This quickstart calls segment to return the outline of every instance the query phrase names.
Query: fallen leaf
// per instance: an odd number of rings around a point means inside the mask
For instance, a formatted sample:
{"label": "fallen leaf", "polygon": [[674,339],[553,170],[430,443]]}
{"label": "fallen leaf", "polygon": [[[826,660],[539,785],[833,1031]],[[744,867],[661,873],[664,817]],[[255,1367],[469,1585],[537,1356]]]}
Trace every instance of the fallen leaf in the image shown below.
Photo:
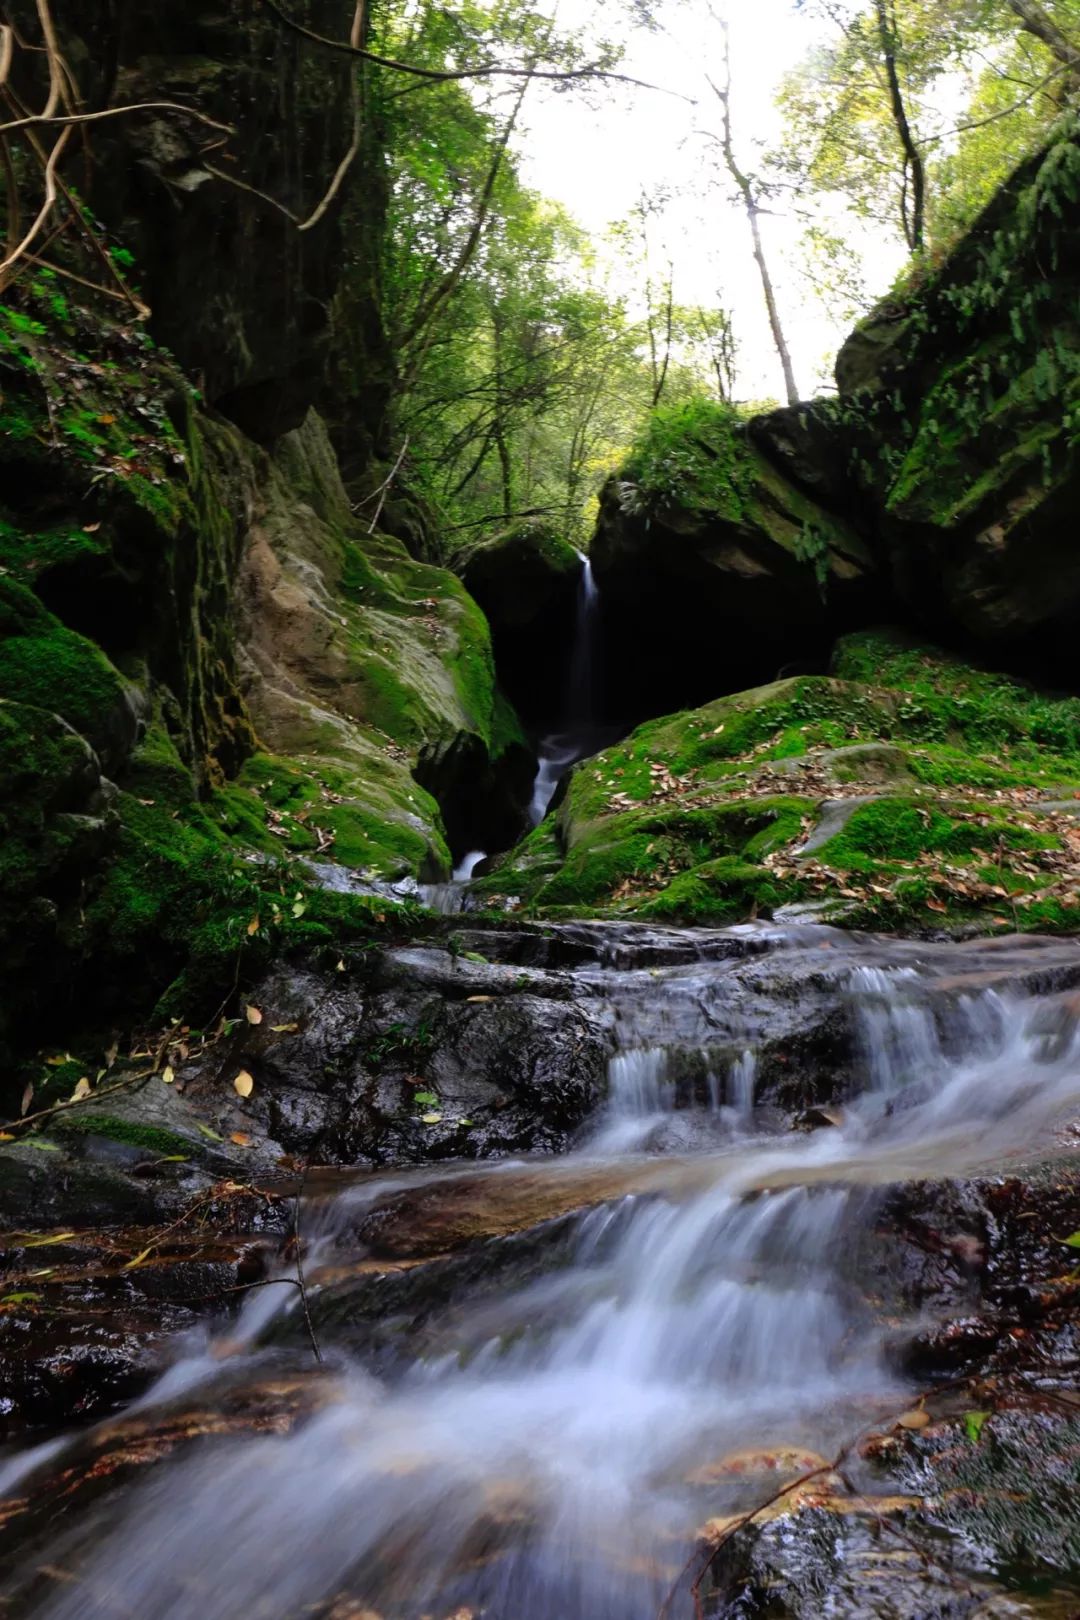
{"label": "fallen leaf", "polygon": [[471,1004],[486,1003],[493,1002],[495,998],[490,995],[474,995],[466,998],[466,1002]]}
{"label": "fallen leaf", "polygon": [[32,1082],[27,1084],[22,1094],[20,1106],[20,1117],[25,1115],[29,1110],[34,1098],[34,1087]]}
{"label": "fallen leaf", "polygon": [[947,906],[940,901],[930,896],[925,902],[928,909],[943,914],[947,912]]}
{"label": "fallen leaf", "polygon": [[249,922],[246,929],[247,935],[250,937],[257,933],[260,927],[260,918],[256,914]]}
{"label": "fallen leaf", "polygon": [[979,1441],[983,1429],[992,1414],[987,1411],[972,1411],[964,1414],[964,1426],[967,1437],[975,1444]]}
{"label": "fallen leaf", "polygon": [[69,1100],[72,1102],[77,1102],[91,1095],[91,1084],[88,1078],[84,1076],[80,1078]]}
{"label": "fallen leaf", "polygon": [[430,1112],[421,1116],[421,1122],[428,1125],[432,1125],[441,1122],[443,1117],[441,1113],[437,1112]]}
{"label": "fallen leaf", "polygon": [[26,1142],[26,1146],[42,1151],[53,1153],[59,1152],[60,1148],[57,1144],[43,1139],[29,1138]]}
{"label": "fallen leaf", "polygon": [[336,965],[336,971],[341,972],[346,972],[346,965],[344,960],[339,959]]}
{"label": "fallen leaf", "polygon": [[207,1138],[213,1141],[222,1142],[223,1138],[209,1126],[201,1122],[196,1122],[196,1129]]}
{"label": "fallen leaf", "polygon": [[251,1145],[252,1139],[248,1133],[239,1131],[230,1134],[229,1140],[236,1145],[242,1147],[247,1147]]}
{"label": "fallen leaf", "polygon": [[300,1025],[296,1022],[281,1024],[269,1027],[272,1033],[295,1033],[299,1031]]}
{"label": "fallen leaf", "polygon": [[161,1079],[166,1084],[172,1084],[175,1079],[175,1074],[173,1068],[168,1064],[161,1073]]}
{"label": "fallen leaf", "polygon": [[34,1291],[25,1290],[6,1294],[0,1299],[0,1303],[7,1305],[12,1305],[39,1301],[42,1296]]}
{"label": "fallen leaf", "polygon": [[26,1238],[21,1246],[25,1248],[38,1248],[56,1245],[68,1241],[77,1235],[73,1229],[39,1236]]}
{"label": "fallen leaf", "polygon": [[263,1020],[263,1012],[258,1008],[251,1005],[246,1005],[245,1012],[247,1022],[252,1025],[259,1025]]}
{"label": "fallen leaf", "polygon": [[294,918],[299,918],[303,916],[306,910],[306,903],[302,900],[297,900],[292,904],[291,911]]}
{"label": "fallen leaf", "polygon": [[103,413],[97,417],[98,424],[105,426],[110,426],[115,424],[117,420],[116,416],[111,413]]}
{"label": "fallen leaf", "polygon": [[250,1097],[254,1089],[254,1079],[247,1070],[241,1070],[236,1076],[233,1082],[234,1088],[238,1095],[244,1098]]}
{"label": "fallen leaf", "polygon": [[93,534],[98,532],[101,528],[101,522],[97,522],[88,525],[84,525],[82,531],[87,534]]}
{"label": "fallen leaf", "polygon": [[931,1422],[930,1415],[920,1407],[906,1412],[897,1419],[898,1426],[911,1431],[921,1430],[929,1426]]}

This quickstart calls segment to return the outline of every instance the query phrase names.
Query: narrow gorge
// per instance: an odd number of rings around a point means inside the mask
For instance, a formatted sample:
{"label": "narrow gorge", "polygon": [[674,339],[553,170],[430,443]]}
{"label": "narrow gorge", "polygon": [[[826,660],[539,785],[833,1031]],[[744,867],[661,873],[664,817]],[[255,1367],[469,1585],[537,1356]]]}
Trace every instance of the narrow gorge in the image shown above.
{"label": "narrow gorge", "polygon": [[[698,380],[664,406],[650,282],[648,324],[626,339],[647,407],[610,453],[573,418],[581,470],[557,501],[527,482],[528,460],[578,466],[533,407],[577,408],[616,345],[610,330],[564,373],[595,288],[563,286],[548,308],[525,299],[521,366],[506,355],[511,294],[574,239],[510,173],[517,110],[541,63],[548,78],[618,80],[621,57],[562,42],[552,19],[346,0],[0,3],[7,258],[0,269],[0,1595],[11,1620],[1068,1620],[1080,1612],[1080,123],[1060,64],[1052,116],[962,226],[917,258],[855,327],[836,360],[835,390],[758,410]],[[491,418],[453,302],[475,295]],[[504,129],[481,87],[499,72],[524,86]],[[457,123],[426,124],[431,97],[452,94]]]}

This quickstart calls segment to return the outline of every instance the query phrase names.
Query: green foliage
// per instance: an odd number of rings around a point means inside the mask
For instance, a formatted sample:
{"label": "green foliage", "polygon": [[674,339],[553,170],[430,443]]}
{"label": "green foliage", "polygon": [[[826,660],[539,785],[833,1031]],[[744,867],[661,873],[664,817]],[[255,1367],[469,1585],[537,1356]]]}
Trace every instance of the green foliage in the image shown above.
{"label": "green foliage", "polygon": [[732,523],[740,519],[751,490],[752,469],[748,459],[740,414],[728,404],[700,397],[675,406],[661,407],[650,414],[644,431],[624,462],[622,475],[639,489],[646,509],[655,510],[671,505],[682,505],[695,510],[715,512]]}

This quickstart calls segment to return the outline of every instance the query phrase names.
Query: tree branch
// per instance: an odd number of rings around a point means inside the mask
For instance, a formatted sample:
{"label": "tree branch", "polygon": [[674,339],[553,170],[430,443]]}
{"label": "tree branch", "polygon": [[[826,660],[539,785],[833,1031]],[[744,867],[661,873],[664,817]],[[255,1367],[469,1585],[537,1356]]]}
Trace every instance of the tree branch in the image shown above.
{"label": "tree branch", "polygon": [[558,82],[605,80],[670,95],[694,105],[696,101],[680,92],[626,75],[594,66],[568,70],[543,69],[487,63],[471,68],[456,70],[443,70],[427,68],[386,57],[363,48],[319,34],[294,20],[273,0],[261,0],[267,8],[290,31],[325,48],[351,55],[372,64],[436,83],[440,83],[495,76],[531,79],[536,78]]}
{"label": "tree branch", "polygon": [[1080,50],[1053,21],[1035,0],[1007,0],[1008,5],[1021,21],[1023,30],[1038,38],[1069,71],[1072,78],[1080,80]]}

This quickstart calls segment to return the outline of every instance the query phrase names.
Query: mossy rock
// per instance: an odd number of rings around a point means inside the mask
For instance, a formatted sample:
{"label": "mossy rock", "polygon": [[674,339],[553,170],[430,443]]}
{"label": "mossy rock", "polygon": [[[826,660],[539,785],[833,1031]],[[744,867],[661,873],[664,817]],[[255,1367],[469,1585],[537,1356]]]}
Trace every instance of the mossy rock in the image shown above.
{"label": "mossy rock", "polygon": [[[1080,927],[1080,871],[1064,783],[1080,784],[1080,700],[1053,697],[889,632],[866,632],[839,643],[832,677],[799,677],[767,685],[640,726],[621,743],[577,767],[561,804],[525,842],[474,887],[479,896],[516,897],[533,913],[561,915],[571,908],[689,922],[723,922],[797,907],[866,927],[937,931],[945,927],[1068,930]],[[815,841],[812,830],[827,811],[836,831]]]}
{"label": "mossy rock", "polygon": [[138,722],[137,696],[93,641],[65,628],[38,600],[26,586],[0,576],[0,697],[58,714],[88,741],[111,768],[123,763],[135,739]]}
{"label": "mossy rock", "polygon": [[991,643],[1029,642],[1043,661],[1054,658],[1071,671],[1080,600],[1080,563],[1072,539],[1080,482],[1076,427],[1080,417],[1080,338],[1076,317],[1080,287],[1080,121],[1073,109],[1062,117],[1045,147],[1020,166],[941,264],[920,268],[862,323],[837,356],[839,400],[831,410],[832,426],[849,444],[849,467],[897,591],[922,623]]}
{"label": "mossy rock", "polygon": [[582,566],[579,552],[555,528],[536,519],[516,524],[495,536],[473,542],[455,555],[452,565],[483,610],[496,634],[529,626],[574,602]]}

